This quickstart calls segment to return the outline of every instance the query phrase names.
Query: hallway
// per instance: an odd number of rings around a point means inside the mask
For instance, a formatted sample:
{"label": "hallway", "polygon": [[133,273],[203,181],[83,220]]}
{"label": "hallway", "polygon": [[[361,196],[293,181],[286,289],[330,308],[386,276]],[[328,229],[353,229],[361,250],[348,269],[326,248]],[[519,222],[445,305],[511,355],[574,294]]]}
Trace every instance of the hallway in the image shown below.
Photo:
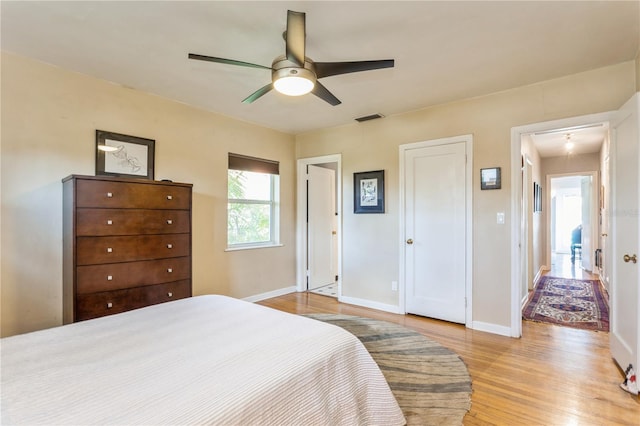
{"label": "hallway", "polygon": [[598,275],[588,272],[580,267],[580,258],[576,259],[575,263],[572,263],[570,254],[566,253],[553,253],[551,261],[552,265],[550,270],[544,273],[544,275],[565,278],[595,280],[599,279]]}

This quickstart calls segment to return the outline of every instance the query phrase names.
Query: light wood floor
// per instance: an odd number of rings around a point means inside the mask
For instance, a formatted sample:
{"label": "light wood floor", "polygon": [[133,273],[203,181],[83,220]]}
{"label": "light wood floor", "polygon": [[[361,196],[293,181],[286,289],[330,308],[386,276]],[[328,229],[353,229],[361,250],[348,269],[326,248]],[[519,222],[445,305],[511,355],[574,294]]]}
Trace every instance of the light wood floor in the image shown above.
{"label": "light wood floor", "polygon": [[337,313],[375,318],[400,324],[417,331],[458,353],[467,365],[472,379],[472,407],[464,419],[464,425],[640,425],[640,400],[619,388],[624,377],[610,357],[607,333],[580,330],[523,321],[523,338],[515,339],[467,329],[464,326],[411,315],[398,315],[340,303],[335,298],[307,293],[294,293],[259,302],[263,305],[291,313]]}

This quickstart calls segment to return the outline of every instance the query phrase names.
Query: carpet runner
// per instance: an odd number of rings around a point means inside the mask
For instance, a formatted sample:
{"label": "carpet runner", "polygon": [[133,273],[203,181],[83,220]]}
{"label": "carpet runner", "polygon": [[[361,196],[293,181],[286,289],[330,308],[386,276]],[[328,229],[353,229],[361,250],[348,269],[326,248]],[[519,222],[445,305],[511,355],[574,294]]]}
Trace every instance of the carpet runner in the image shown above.
{"label": "carpet runner", "polygon": [[543,276],[536,286],[523,312],[523,319],[588,330],[609,331],[609,316],[608,301],[598,280],[585,280],[571,279],[547,276]]}
{"label": "carpet runner", "polygon": [[471,405],[471,380],[466,366],[457,354],[417,332],[396,324],[384,321],[360,317],[336,314],[307,314],[306,316],[342,327],[360,339],[380,368],[405,416],[408,425],[461,425],[464,417]]}

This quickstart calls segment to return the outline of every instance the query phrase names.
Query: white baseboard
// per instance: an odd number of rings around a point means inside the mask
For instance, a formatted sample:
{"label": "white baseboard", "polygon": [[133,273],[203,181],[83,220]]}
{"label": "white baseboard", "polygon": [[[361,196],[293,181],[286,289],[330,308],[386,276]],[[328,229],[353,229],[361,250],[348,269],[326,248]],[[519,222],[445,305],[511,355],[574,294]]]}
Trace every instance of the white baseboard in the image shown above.
{"label": "white baseboard", "polygon": [[512,337],[511,334],[511,328],[494,324],[476,321],[473,321],[472,329],[479,331],[487,332],[508,337]]}
{"label": "white baseboard", "polygon": [[297,290],[296,285],[288,287],[260,294],[243,298],[242,300],[250,302],[256,302],[271,298],[280,296],[296,292]]}
{"label": "white baseboard", "polygon": [[363,299],[342,296],[338,298],[339,302],[350,304],[358,306],[365,307],[382,311],[398,314],[403,314],[405,313],[400,311],[399,306],[395,305],[391,305]]}

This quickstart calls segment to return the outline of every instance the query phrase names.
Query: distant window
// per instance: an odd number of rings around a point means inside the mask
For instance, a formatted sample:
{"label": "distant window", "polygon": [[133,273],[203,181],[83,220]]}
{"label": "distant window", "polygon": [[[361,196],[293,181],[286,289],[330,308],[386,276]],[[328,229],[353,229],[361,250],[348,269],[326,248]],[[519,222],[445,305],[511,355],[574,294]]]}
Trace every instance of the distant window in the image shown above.
{"label": "distant window", "polygon": [[279,241],[279,163],[272,161],[243,156],[230,153],[228,171],[228,232],[227,239],[229,248],[237,248],[276,245]]}

